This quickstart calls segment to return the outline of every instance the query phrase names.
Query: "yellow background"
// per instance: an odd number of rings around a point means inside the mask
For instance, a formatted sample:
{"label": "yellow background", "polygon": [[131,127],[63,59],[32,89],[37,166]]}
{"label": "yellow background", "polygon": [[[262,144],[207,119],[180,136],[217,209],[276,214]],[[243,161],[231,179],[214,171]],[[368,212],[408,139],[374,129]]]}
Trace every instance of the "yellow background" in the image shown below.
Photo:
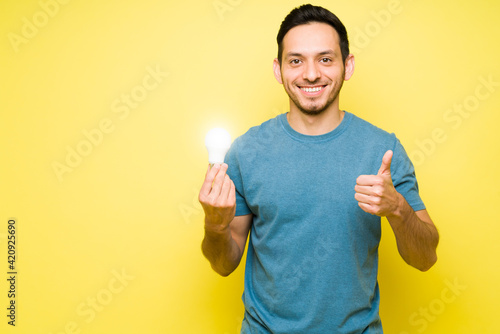
{"label": "yellow background", "polygon": [[[238,334],[242,316],[243,264],[228,278],[217,277],[201,254],[200,245],[203,234],[203,214],[196,197],[208,163],[203,141],[205,133],[214,126],[226,127],[234,137],[288,109],[287,97],[272,75],[272,61],[276,53],[275,36],[283,18],[299,1],[228,0],[180,1],[102,1],[4,0],[0,2],[0,259],[1,333],[207,333]],[[360,1],[315,1],[336,13],[347,27],[356,59],[355,76],[343,86],[340,106],[398,136],[415,163],[422,196],[441,234],[437,265],[424,274],[406,265],[397,253],[394,238],[385,220],[380,255],[381,314],[386,334],[497,333],[500,268],[498,203],[500,199],[499,156],[500,86],[485,86],[481,79],[500,83],[500,31],[498,20],[500,5],[497,1],[364,0]],[[17,218],[18,245],[17,327],[7,326],[7,220]],[[66,165],[67,153],[78,148],[87,155],[59,177],[53,166]],[[135,94],[134,108],[124,107],[123,95]],[[84,132],[95,134],[96,145],[89,146]],[[156,82],[148,76],[151,70],[163,73]],[[469,111],[459,114],[455,110],[465,103]]]}

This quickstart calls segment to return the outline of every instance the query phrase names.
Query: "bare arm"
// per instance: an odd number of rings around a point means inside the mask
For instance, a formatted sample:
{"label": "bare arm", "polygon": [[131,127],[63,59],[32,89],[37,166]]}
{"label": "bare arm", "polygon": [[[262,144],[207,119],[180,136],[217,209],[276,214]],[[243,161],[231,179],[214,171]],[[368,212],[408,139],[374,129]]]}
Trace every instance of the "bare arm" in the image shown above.
{"label": "bare arm", "polygon": [[252,220],[252,214],[235,217],[236,200],[234,184],[226,173],[228,164],[216,165],[208,170],[199,195],[199,200],[205,212],[205,236],[202,243],[202,252],[209,261],[213,269],[222,276],[227,276],[235,270],[241,261]]}
{"label": "bare arm", "polygon": [[400,194],[402,202],[398,211],[393,216],[386,216],[395,235],[399,253],[406,263],[422,271],[426,271],[432,267],[437,260],[436,248],[438,244],[439,238],[438,232],[426,210],[420,210],[415,212]]}
{"label": "bare arm", "polygon": [[408,264],[422,271],[425,271],[431,268],[437,260],[436,250],[439,240],[439,236],[438,232],[426,210],[414,211],[401,194],[397,192],[393,185],[390,172],[390,167],[392,159],[392,151],[387,151],[383,158],[382,164],[377,175],[363,175],[357,178],[356,192],[355,197],[358,201],[359,206],[366,212],[380,216],[386,216],[395,235],[399,253]]}
{"label": "bare arm", "polygon": [[205,257],[209,260],[214,271],[223,276],[227,276],[237,268],[241,260],[243,253],[252,219],[252,215],[236,216],[228,227],[221,230],[215,229],[211,229],[205,225],[205,236],[202,245],[202,250]]}

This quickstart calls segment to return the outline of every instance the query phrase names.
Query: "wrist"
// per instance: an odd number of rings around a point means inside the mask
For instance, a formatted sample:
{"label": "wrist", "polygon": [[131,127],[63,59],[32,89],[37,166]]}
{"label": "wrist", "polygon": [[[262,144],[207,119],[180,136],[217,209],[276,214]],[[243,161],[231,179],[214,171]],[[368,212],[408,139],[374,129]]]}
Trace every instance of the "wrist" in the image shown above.
{"label": "wrist", "polygon": [[227,234],[230,230],[229,225],[222,224],[218,223],[214,223],[209,220],[206,217],[204,226],[206,235],[207,234],[214,235],[222,235]]}
{"label": "wrist", "polygon": [[399,220],[404,220],[405,204],[407,205],[406,201],[402,195],[398,192],[395,193],[397,193],[397,197],[394,208],[393,209],[391,213],[387,215],[388,220],[389,219],[396,220],[401,221]]}

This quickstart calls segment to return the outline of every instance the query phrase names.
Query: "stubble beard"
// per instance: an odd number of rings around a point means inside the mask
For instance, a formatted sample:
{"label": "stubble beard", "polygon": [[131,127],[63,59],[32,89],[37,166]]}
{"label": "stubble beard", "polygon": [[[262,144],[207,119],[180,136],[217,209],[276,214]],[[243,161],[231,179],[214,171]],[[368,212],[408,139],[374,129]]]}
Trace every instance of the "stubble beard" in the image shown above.
{"label": "stubble beard", "polygon": [[[334,88],[334,91],[330,95],[324,105],[320,105],[313,102],[315,98],[305,98],[313,103],[308,106],[302,104],[298,96],[292,93],[288,89],[284,88],[287,94],[293,103],[298,109],[301,112],[306,115],[313,116],[319,115],[326,111],[337,98],[343,85],[344,74],[341,79]],[[314,85],[318,83],[308,83],[310,85]]]}
{"label": "stubble beard", "polygon": [[311,116],[315,116],[321,114],[328,109],[338,96],[340,91],[341,86],[337,91],[330,95],[324,105],[320,105],[313,102],[314,98],[306,98],[313,103],[308,106],[308,107],[300,102],[296,96],[288,94],[290,98],[295,105],[303,114]]}

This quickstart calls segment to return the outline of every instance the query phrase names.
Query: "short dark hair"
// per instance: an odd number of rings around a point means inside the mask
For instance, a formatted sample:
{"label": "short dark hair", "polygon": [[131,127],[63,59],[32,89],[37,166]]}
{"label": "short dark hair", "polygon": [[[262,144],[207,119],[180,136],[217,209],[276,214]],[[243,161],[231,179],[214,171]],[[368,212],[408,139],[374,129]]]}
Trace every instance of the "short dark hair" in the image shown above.
{"label": "short dark hair", "polygon": [[333,27],[339,35],[339,42],[344,64],[349,54],[349,43],[346,28],[337,16],[328,10],[322,7],[309,4],[305,4],[292,10],[285,18],[281,24],[277,37],[278,49],[278,58],[280,65],[282,61],[283,43],[284,37],[289,30],[297,26],[314,22],[325,23]]}

